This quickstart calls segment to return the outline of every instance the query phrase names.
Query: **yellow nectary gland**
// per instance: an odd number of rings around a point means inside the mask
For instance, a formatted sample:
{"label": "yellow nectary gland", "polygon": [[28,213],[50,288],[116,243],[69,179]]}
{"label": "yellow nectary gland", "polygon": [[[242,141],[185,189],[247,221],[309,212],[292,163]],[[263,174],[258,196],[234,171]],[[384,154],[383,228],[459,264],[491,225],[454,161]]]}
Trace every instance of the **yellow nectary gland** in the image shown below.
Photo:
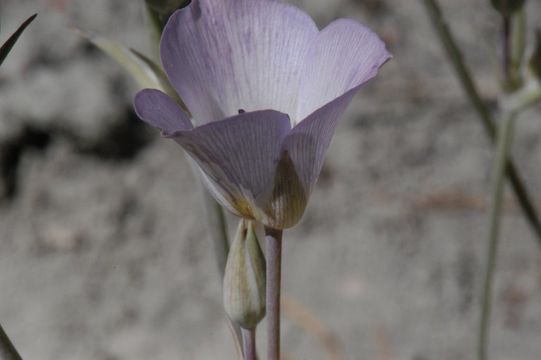
{"label": "yellow nectary gland", "polygon": [[273,185],[273,189],[266,200],[261,207],[255,204],[253,199],[235,197],[231,196],[230,203],[238,215],[247,220],[254,220],[268,227],[282,230],[296,225],[304,213],[308,199],[308,192],[303,185],[298,175],[293,162],[288,153],[285,151],[277,165]]}

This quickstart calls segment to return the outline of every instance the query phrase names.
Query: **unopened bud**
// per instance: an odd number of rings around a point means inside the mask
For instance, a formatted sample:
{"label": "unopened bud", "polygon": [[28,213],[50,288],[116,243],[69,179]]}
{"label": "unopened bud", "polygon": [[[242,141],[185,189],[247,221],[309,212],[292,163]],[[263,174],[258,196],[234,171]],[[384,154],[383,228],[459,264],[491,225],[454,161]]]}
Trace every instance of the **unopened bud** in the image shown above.
{"label": "unopened bud", "polygon": [[256,236],[253,222],[241,218],[237,232],[230,249],[226,266],[224,278],[224,305],[226,312],[230,319],[246,329],[254,329],[265,315],[265,289],[266,285],[265,272],[265,259],[260,247]]}
{"label": "unopened bud", "polygon": [[525,0],[491,0],[492,6],[503,16],[509,16],[511,15],[522,8],[525,2]]}

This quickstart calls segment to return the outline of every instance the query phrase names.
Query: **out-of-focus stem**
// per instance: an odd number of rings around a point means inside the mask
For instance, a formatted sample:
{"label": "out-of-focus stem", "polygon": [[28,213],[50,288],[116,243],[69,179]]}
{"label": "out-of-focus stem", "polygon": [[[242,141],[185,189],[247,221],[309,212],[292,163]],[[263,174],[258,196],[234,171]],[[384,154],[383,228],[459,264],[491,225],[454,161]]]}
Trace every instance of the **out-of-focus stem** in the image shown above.
{"label": "out-of-focus stem", "polygon": [[506,91],[509,91],[513,89],[513,85],[514,79],[512,78],[511,67],[511,49],[512,44],[511,29],[511,16],[507,15],[502,17],[502,72]]}
{"label": "out-of-focus stem", "polygon": [[[470,73],[466,66],[461,53],[446,23],[439,6],[437,0],[422,0],[430,19],[465,92],[475,109],[481,122],[491,141],[495,142],[496,134],[496,127],[491,114],[485,103],[481,98]],[[514,191],[516,197],[522,209],[525,216],[534,232],[539,245],[541,245],[541,224],[536,211],[530,200],[528,192],[524,185],[518,172],[511,159],[507,158],[506,174]]]}
{"label": "out-of-focus stem", "polygon": [[[201,191],[206,213],[207,228],[213,244],[215,256],[215,260],[220,278],[223,279],[227,258],[229,251],[229,244],[227,232],[227,226],[225,216],[223,209],[201,184]],[[227,318],[232,333],[234,337],[236,347],[240,352],[240,345],[242,342],[241,330],[239,326]]]}
{"label": "out-of-focus stem", "polygon": [[524,7],[512,16],[511,33],[511,74],[513,81],[514,89],[518,89],[522,86],[524,81],[522,71],[522,66],[524,58],[526,43],[526,15],[524,9]]}
{"label": "out-of-focus stem", "polygon": [[22,359],[15,347],[0,324],[0,359],[5,360],[22,360]]}
{"label": "out-of-focus stem", "polygon": [[479,322],[478,345],[478,360],[487,360],[488,337],[489,333],[490,316],[492,301],[492,287],[497,258],[501,224],[505,173],[512,142],[514,122],[516,115],[513,111],[505,114],[500,126],[498,134],[497,151],[494,169],[494,185],[491,202],[489,230],[485,271],[483,282],[483,291],[481,299],[481,313]]}
{"label": "out-of-focus stem", "polygon": [[266,294],[267,331],[267,360],[280,360],[280,299],[281,277],[281,260],[282,238],[282,231],[268,228],[265,228],[266,248],[266,269],[267,273]]}
{"label": "out-of-focus stem", "polygon": [[227,232],[227,226],[224,212],[222,208],[208,192],[207,190],[203,188],[202,193],[206,213],[207,227],[208,230],[213,243],[217,268],[222,279],[223,279],[229,248],[229,242]]}
{"label": "out-of-focus stem", "polygon": [[241,330],[242,334],[243,346],[244,360],[256,360],[256,329],[251,330],[242,328]]}
{"label": "out-of-focus stem", "polygon": [[511,109],[519,111],[523,110],[530,106],[537,104],[541,101],[541,83],[536,79],[531,79],[519,90],[505,97],[501,103],[501,106],[506,109]]}

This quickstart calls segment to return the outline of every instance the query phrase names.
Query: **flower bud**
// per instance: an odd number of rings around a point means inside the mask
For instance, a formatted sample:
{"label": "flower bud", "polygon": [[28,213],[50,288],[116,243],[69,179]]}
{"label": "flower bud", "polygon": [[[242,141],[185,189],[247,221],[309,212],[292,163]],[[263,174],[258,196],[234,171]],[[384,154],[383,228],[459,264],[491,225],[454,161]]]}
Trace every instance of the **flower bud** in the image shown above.
{"label": "flower bud", "polygon": [[237,232],[230,249],[226,266],[224,278],[224,305],[226,312],[230,319],[246,329],[254,329],[265,315],[265,290],[266,286],[265,271],[265,259],[258,242],[255,231],[253,222],[241,218]]}
{"label": "flower bud", "polygon": [[525,2],[525,0],[491,0],[492,6],[503,16],[509,16],[511,15],[522,8]]}

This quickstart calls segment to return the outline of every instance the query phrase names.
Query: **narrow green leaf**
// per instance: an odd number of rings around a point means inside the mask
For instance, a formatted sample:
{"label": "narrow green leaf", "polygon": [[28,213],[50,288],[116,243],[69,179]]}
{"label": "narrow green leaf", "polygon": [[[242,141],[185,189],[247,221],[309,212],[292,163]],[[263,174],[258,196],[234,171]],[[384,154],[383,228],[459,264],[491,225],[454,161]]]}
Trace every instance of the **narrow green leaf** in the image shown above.
{"label": "narrow green leaf", "polygon": [[24,31],[29,24],[34,20],[37,15],[38,14],[34,14],[21,24],[19,27],[8,39],[0,48],[0,65],[1,65],[17,41],[20,36]]}
{"label": "narrow green leaf", "polygon": [[87,33],[75,28],[74,30],[101,50],[112,58],[126,70],[135,80],[141,88],[152,88],[160,90],[166,93],[176,100],[183,109],[187,111],[186,107],[182,101],[178,96],[170,84],[162,68],[149,58],[135,50],[130,49],[115,41],[93,34]]}
{"label": "narrow green leaf", "polygon": [[142,88],[154,88],[164,91],[159,78],[160,75],[138,56],[133,53],[130,49],[112,40],[93,34],[84,32],[78,29],[74,29],[79,34],[112,58],[126,70],[130,73],[130,74]]}
{"label": "narrow green leaf", "polygon": [[187,107],[174,89],[170,83],[165,73],[161,67],[148,57],[134,49],[130,49],[131,52],[149,67],[156,75],[161,87],[162,92],[163,91],[173,98],[184,110],[188,112]]}

